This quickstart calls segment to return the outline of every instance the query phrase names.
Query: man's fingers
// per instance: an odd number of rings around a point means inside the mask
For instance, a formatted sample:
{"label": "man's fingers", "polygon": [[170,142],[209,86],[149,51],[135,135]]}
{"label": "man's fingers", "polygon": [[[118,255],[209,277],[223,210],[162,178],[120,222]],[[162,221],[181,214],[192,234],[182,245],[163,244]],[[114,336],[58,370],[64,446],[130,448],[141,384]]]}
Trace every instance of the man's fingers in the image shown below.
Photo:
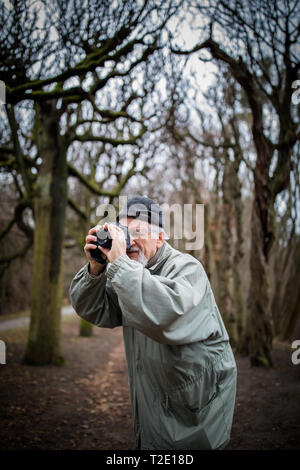
{"label": "man's fingers", "polygon": [[[87,235],[85,239],[86,244],[85,245],[84,250],[89,260],[91,259],[90,250],[94,250],[98,247],[92,242],[96,242],[97,238],[95,232],[99,231],[102,229],[107,229],[112,240],[118,240],[120,244],[126,243],[124,232],[121,228],[114,224],[105,222],[104,225],[97,225],[89,230]],[[101,251],[104,255],[108,257],[110,252],[112,248],[110,249],[98,246],[99,251]]]}
{"label": "man's fingers", "polygon": [[105,221],[104,225],[96,225],[96,226],[91,228],[88,232],[88,235],[91,235],[96,232],[102,230],[100,229],[106,228],[106,230],[109,226],[110,225],[106,222]]}
{"label": "man's fingers", "polygon": [[89,251],[91,249],[95,249],[98,247],[94,244],[88,244],[88,243],[84,246],[84,250],[87,251]]}
{"label": "man's fingers", "polygon": [[96,228],[97,227],[95,227],[91,228],[88,232],[88,235],[90,235],[97,231]]}
{"label": "man's fingers", "polygon": [[88,235],[91,235],[96,232],[100,230],[101,230],[102,226],[100,225],[96,225],[98,226],[93,227],[89,230]]}
{"label": "man's fingers", "polygon": [[97,241],[97,237],[92,235],[87,235],[85,240],[87,244],[88,243],[91,241]]}
{"label": "man's fingers", "polygon": [[105,247],[98,246],[99,250],[102,251],[106,256],[107,254],[110,250],[107,248],[103,248]]}
{"label": "man's fingers", "polygon": [[110,234],[113,240],[114,239],[123,239],[123,236],[125,239],[125,236],[123,230],[119,227],[115,225],[111,224],[112,225],[108,225],[108,229]]}

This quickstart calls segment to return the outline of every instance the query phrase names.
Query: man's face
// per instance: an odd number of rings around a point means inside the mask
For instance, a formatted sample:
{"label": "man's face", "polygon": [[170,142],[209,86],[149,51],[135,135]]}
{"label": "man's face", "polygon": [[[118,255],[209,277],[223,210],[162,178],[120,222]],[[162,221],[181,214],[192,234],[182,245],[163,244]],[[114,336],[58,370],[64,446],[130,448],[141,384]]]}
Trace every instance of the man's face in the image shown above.
{"label": "man's face", "polygon": [[130,217],[120,218],[119,224],[127,226],[130,234],[130,249],[126,252],[129,258],[133,260],[141,262],[150,260],[155,254],[158,248],[163,245],[164,239],[164,232],[156,233],[150,233],[151,226],[145,221],[144,221]]}

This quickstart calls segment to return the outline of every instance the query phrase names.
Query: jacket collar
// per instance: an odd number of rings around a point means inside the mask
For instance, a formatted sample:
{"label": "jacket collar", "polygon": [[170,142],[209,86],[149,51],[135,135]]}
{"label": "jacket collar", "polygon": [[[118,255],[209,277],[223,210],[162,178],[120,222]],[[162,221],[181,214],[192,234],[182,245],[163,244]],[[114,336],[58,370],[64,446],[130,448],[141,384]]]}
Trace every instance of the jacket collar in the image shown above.
{"label": "jacket collar", "polygon": [[155,271],[158,266],[164,262],[169,255],[172,250],[172,248],[165,240],[163,244],[160,248],[159,248],[155,254],[148,262],[146,266],[146,268],[150,270],[151,271]]}

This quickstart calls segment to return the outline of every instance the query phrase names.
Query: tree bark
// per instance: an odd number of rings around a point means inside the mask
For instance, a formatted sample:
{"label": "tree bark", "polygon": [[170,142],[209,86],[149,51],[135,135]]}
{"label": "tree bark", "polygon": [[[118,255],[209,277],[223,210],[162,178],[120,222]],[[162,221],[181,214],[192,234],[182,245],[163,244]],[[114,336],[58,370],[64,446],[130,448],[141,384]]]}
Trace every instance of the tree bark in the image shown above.
{"label": "tree bark", "polygon": [[221,252],[221,235],[220,237],[221,229],[221,218],[220,214],[221,210],[221,205],[219,191],[219,182],[218,184],[219,170],[216,166],[217,176],[216,174],[215,185],[212,200],[213,200],[214,212],[210,225],[211,231],[210,235],[211,243],[211,255],[212,253],[211,261],[214,268],[212,278],[216,300],[217,304],[221,306],[221,297],[220,293],[221,279],[221,270],[220,266]]}
{"label": "tree bark", "polygon": [[248,312],[246,330],[246,339],[252,367],[253,366],[264,366],[269,367],[273,365],[271,354],[273,334],[272,320],[269,303],[269,294],[268,271],[267,260],[263,248],[265,246],[264,239],[264,233],[260,224],[261,220],[259,217],[260,209],[255,198],[252,210],[251,221],[251,237],[250,264],[251,280],[247,303],[247,308]]}
{"label": "tree bark", "polygon": [[212,275],[211,258],[212,247],[211,246],[211,236],[210,215],[210,207],[209,203],[207,203],[204,208],[204,251],[203,264],[208,278],[211,282]]}
{"label": "tree bark", "polygon": [[[86,220],[80,219],[80,226],[83,240],[84,241],[89,229],[91,228],[90,224],[91,216],[91,200],[94,200],[94,196],[92,196],[88,193],[86,188],[82,186],[83,198],[83,206],[85,209],[85,213],[87,216]],[[93,324],[84,320],[83,318],[80,318],[79,325],[79,336],[86,337],[91,337],[93,334]],[[94,173],[92,176],[94,177]]]}
{"label": "tree bark", "polygon": [[292,340],[292,335],[298,318],[300,313],[300,290],[294,288],[299,284],[300,270],[300,248],[299,239],[295,238],[292,248],[292,255],[286,268],[285,272],[277,274],[282,278],[282,284],[281,292],[280,313],[279,324],[277,333],[279,339],[283,341]]}
{"label": "tree bark", "polygon": [[236,328],[235,332],[236,336],[236,347],[239,352],[243,352],[243,341],[244,319],[244,307],[241,275],[240,273],[241,263],[243,256],[243,233],[242,222],[243,204],[241,190],[241,184],[238,175],[240,164],[240,160],[236,154],[231,175],[232,187],[232,195],[234,211],[235,234],[236,236],[233,258],[233,303],[235,315]]}
{"label": "tree bark", "polygon": [[235,317],[233,309],[232,286],[232,253],[231,249],[232,245],[232,231],[233,213],[232,215],[233,205],[231,199],[231,190],[230,186],[231,167],[229,157],[225,154],[224,159],[224,163],[222,184],[223,202],[221,218],[221,247],[220,270],[220,297],[222,312],[226,328],[228,332],[231,343],[235,344],[236,339],[235,330]]}
{"label": "tree bark", "polygon": [[91,337],[93,334],[93,325],[82,318],[80,320],[79,336],[84,337]]}
{"label": "tree bark", "polygon": [[0,315],[4,314],[5,312],[4,310],[6,293],[7,285],[7,280],[8,264],[4,264],[0,265]]}
{"label": "tree bark", "polygon": [[59,130],[59,115],[56,109],[56,101],[37,105],[36,114],[36,139],[39,155],[43,159],[35,190],[35,199],[34,203],[35,213],[34,255],[33,282],[31,301],[31,314],[29,334],[24,361],[30,364],[60,364],[64,362],[60,349],[60,321],[62,290],[62,259],[65,214],[67,202],[67,175],[66,146]]}

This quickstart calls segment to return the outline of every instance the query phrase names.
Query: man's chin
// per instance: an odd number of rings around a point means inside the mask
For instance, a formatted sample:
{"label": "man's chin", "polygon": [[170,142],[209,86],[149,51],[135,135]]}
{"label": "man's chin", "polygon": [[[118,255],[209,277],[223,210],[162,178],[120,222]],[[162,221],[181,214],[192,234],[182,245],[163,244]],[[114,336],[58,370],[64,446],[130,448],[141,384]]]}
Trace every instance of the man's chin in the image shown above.
{"label": "man's chin", "polygon": [[138,258],[139,254],[138,252],[127,252],[127,255],[131,258]]}
{"label": "man's chin", "polygon": [[127,252],[127,254],[131,260],[136,261],[143,265],[143,266],[147,266],[146,265],[148,261],[147,259],[142,252]]}

